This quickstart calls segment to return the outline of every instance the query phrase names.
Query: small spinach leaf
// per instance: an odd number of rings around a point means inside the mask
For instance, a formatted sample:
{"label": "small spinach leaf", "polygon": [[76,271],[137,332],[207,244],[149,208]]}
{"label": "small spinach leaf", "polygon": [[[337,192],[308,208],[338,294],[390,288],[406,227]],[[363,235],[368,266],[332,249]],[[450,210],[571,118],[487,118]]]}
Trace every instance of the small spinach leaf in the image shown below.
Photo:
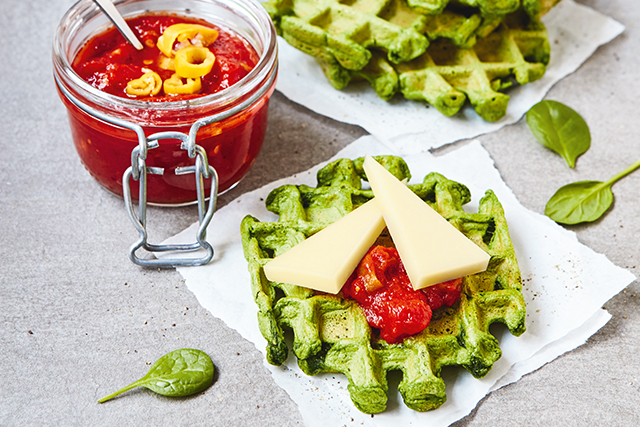
{"label": "small spinach leaf", "polygon": [[548,202],[545,209],[545,214],[555,221],[564,224],[575,224],[583,222],[591,222],[597,220],[611,205],[613,201],[613,195],[610,186],[605,186],[603,182],[595,181],[580,181],[563,186],[554,194]]}
{"label": "small spinach leaf", "polygon": [[166,354],[156,361],[145,376],[129,385],[97,401],[102,403],[116,396],[136,387],[142,386],[164,396],[178,397],[187,396],[203,391],[213,382],[214,366],[209,356],[200,350],[192,349],[179,349]]}
{"label": "small spinach leaf", "polygon": [[611,189],[612,185],[617,181],[640,167],[640,160],[605,182],[595,181],[582,181],[569,184],[562,187],[554,194],[548,202],[545,208],[545,214],[558,223],[567,224],[575,224],[594,221],[601,217],[609,208],[613,201],[613,193]]}
{"label": "small spinach leaf", "polygon": [[561,155],[570,167],[575,167],[576,158],[586,152],[590,147],[591,138],[588,126],[582,117],[571,108],[557,101],[544,100],[531,107],[526,116],[527,123],[533,134],[541,144]]}

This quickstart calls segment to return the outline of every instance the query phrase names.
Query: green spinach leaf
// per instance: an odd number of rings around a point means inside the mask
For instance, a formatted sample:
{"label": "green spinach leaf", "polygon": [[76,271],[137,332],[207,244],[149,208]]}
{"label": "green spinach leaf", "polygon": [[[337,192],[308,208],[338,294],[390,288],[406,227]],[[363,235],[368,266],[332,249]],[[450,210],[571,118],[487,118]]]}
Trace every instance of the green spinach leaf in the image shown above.
{"label": "green spinach leaf", "polygon": [[156,361],[145,376],[129,385],[97,401],[102,403],[138,386],[145,387],[161,395],[175,397],[188,396],[203,391],[213,382],[214,366],[209,356],[200,350],[194,349],[179,349],[166,354]]}
{"label": "green spinach leaf", "polygon": [[557,101],[544,100],[531,107],[526,116],[527,123],[533,134],[541,144],[561,155],[570,167],[575,167],[576,158],[590,149],[591,138],[588,126],[582,117],[571,108]]}
{"label": "green spinach leaf", "polygon": [[554,194],[547,204],[545,210],[545,214],[557,222],[564,224],[575,224],[583,222],[589,222],[597,220],[611,205],[613,201],[613,194],[610,186],[606,186],[605,183],[597,181],[580,181],[563,186]]}
{"label": "green spinach leaf", "polygon": [[605,182],[595,181],[582,181],[569,184],[562,187],[554,194],[548,202],[545,208],[545,214],[558,223],[567,224],[575,224],[594,221],[601,217],[609,208],[613,201],[613,193],[611,189],[612,185],[617,181],[640,167],[640,160]]}

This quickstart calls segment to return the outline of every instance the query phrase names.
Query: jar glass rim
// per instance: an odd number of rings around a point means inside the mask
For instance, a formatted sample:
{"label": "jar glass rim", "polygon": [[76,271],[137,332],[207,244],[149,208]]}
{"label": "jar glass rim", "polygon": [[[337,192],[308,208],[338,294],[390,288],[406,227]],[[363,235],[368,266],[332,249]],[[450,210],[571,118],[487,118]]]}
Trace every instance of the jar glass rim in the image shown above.
{"label": "jar glass rim", "polygon": [[[218,92],[187,100],[155,102],[131,99],[103,92],[86,82],[73,70],[69,56],[69,48],[68,44],[71,37],[92,19],[101,16],[102,12],[93,0],[79,0],[63,16],[53,38],[53,52],[54,70],[59,84],[64,84],[67,89],[83,98],[100,103],[106,102],[116,109],[147,110],[181,110],[214,105],[223,106],[242,98],[264,82],[277,65],[277,44],[275,28],[266,10],[254,0],[184,0],[179,3],[180,7],[176,7],[176,1],[170,2],[168,7],[162,7],[168,2],[149,0],[115,0],[114,6],[158,3],[159,8],[155,9],[144,8],[125,17],[135,16],[144,13],[187,13],[191,16],[202,17],[197,11],[187,5],[198,5],[205,8],[210,7],[220,8],[238,16],[244,23],[243,30],[227,26],[222,23],[214,23],[238,32],[256,49],[259,55],[259,61],[247,76],[233,85]],[[94,35],[107,27],[102,25],[95,28],[88,36]],[[257,37],[248,37],[247,31],[255,32]]]}

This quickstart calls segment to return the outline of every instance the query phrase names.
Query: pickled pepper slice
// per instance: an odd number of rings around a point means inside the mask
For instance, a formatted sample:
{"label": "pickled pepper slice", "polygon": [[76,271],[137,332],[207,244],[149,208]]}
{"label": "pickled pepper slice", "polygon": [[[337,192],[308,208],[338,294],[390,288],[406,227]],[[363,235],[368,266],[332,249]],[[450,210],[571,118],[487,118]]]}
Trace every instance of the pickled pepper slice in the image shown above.
{"label": "pickled pepper slice", "polygon": [[201,79],[199,77],[193,78],[185,78],[186,82],[177,74],[173,74],[170,78],[164,81],[164,90],[165,94],[190,94],[197,93],[202,87],[201,83]]}
{"label": "pickled pepper slice", "polygon": [[125,90],[127,94],[137,96],[144,96],[157,95],[160,91],[163,85],[161,77],[155,72],[151,71],[146,73],[139,78],[128,82]]}
{"label": "pickled pepper slice", "polygon": [[187,43],[194,46],[199,47],[207,46],[213,43],[218,37],[218,32],[211,28],[202,25],[194,24],[181,23],[169,26],[158,39],[157,47],[162,53],[168,57],[174,57],[177,51],[173,48],[177,40],[180,44]]}
{"label": "pickled pepper slice", "polygon": [[215,62],[215,56],[210,50],[205,47],[188,46],[178,50],[175,55],[175,70],[178,75],[183,78],[195,78],[203,76],[210,72]]}

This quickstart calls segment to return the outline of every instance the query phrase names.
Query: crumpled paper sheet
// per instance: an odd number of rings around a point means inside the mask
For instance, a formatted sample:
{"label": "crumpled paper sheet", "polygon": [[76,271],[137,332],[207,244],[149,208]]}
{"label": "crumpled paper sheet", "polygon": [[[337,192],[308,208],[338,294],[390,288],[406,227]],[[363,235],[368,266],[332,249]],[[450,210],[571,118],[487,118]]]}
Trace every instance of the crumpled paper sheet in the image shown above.
{"label": "crumpled paper sheet", "polygon": [[[441,407],[431,412],[419,413],[406,408],[395,388],[401,378],[393,372],[390,376],[390,397],[387,411],[372,417],[358,411],[349,399],[346,377],[339,374],[323,374],[312,377],[300,372],[292,352],[285,366],[278,367],[267,365],[274,379],[295,401],[308,427],[332,425],[363,426],[446,426],[467,415],[487,393],[512,382],[582,344],[611,318],[602,305],[636,279],[631,273],[614,265],[606,258],[578,242],[575,234],[564,229],[545,217],[525,209],[502,180],[488,153],[476,140],[461,148],[437,158],[427,152],[404,156],[412,173],[411,183],[420,183],[427,173],[435,171],[470,187],[473,199],[466,209],[477,213],[478,201],[487,189],[493,189],[504,207],[523,278],[523,292],[527,306],[526,331],[521,337],[515,338],[504,327],[492,328],[504,353],[484,379],[475,379],[462,368],[447,368],[443,372],[449,400]],[[196,296],[200,304],[263,351],[267,344],[259,332],[247,265],[243,255],[239,232],[241,219],[249,213],[262,221],[274,221],[278,218],[264,208],[264,201],[271,189],[284,184],[299,184],[316,185],[315,174],[324,163],[306,172],[275,182],[241,196],[216,212],[208,229],[208,240],[216,250],[214,260],[206,266],[177,268],[187,286]],[[344,149],[335,158],[355,158],[365,155],[389,154],[388,148],[373,136],[364,136]],[[196,224],[164,243],[190,242],[194,240],[197,228]]]}
{"label": "crumpled paper sheet", "polygon": [[544,76],[538,81],[510,89],[506,93],[511,97],[505,117],[494,123],[487,122],[480,118],[469,104],[454,117],[448,118],[432,107],[427,108],[425,103],[405,100],[399,94],[389,102],[380,99],[367,82],[353,83],[341,91],[334,89],[328,82],[314,58],[297,50],[279,37],[279,76],[276,88],[291,100],[331,119],[360,126],[386,144],[396,153],[409,154],[429,150],[462,139],[472,138],[482,134],[491,132],[518,121],[534,104],[540,101],[554,84],[577,69],[599,46],[612,40],[624,30],[624,26],[618,22],[572,0],[563,0],[542,19],[547,27],[551,49],[551,61]]}

